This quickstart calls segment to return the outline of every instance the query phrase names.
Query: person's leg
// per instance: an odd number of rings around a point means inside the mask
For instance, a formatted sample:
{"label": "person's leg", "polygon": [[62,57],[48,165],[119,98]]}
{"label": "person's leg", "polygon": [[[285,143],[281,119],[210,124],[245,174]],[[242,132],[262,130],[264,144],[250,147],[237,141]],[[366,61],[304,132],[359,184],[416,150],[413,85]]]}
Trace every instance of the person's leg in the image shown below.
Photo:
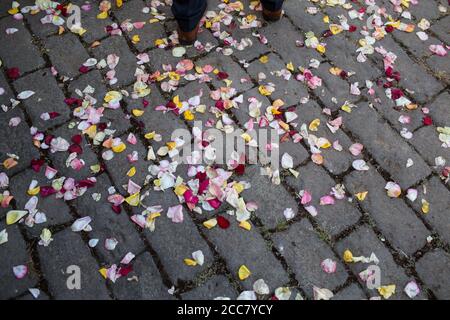
{"label": "person's leg", "polygon": [[193,43],[196,37],[199,23],[206,9],[207,5],[207,0],[173,0],[172,8],[172,12],[178,23],[179,29],[180,43],[189,44]]}
{"label": "person's leg", "polygon": [[263,8],[263,16],[266,20],[275,21],[280,19],[282,10],[282,7],[284,0],[261,0],[261,1]]}

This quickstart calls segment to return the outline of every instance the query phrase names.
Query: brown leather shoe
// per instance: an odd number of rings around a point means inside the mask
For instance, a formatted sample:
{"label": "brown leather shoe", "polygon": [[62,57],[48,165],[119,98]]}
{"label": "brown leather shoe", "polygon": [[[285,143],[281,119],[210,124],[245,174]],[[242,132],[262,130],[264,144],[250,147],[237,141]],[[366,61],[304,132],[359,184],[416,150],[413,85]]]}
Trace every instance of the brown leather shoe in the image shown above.
{"label": "brown leather shoe", "polygon": [[179,42],[182,45],[193,45],[195,42],[196,41],[199,28],[199,23],[192,31],[186,32],[180,30],[182,29],[179,28],[177,29]]}
{"label": "brown leather shoe", "polygon": [[263,18],[267,21],[276,21],[280,20],[282,12],[282,10],[281,9],[277,11],[270,11],[264,8],[263,9]]}

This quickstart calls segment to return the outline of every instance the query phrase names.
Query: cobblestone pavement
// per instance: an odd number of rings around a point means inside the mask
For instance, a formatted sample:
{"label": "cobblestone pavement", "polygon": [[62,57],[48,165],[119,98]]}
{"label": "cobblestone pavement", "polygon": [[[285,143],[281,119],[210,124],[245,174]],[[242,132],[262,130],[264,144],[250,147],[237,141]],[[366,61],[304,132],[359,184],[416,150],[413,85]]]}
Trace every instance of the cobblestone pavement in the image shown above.
{"label": "cobblestone pavement", "polygon": [[[99,6],[99,1],[72,0],[81,7],[82,30],[43,22],[47,13],[33,9],[34,1],[21,0],[18,9],[12,1],[0,1],[0,105],[0,163],[0,299],[209,299],[220,297],[299,299],[364,299],[382,297],[392,299],[450,299],[450,188],[448,183],[450,152],[449,62],[446,45],[450,45],[448,2],[435,0],[401,1],[409,7],[392,5],[400,1],[372,1],[388,13],[377,20],[379,28],[366,30],[368,1],[324,1],[286,0],[282,19],[275,23],[264,23],[255,2],[209,1],[210,11],[196,46],[172,50],[176,45],[175,22],[165,1],[131,0]],[[279,178],[260,175],[260,164],[209,169],[207,180],[200,170],[181,165],[171,173],[172,152],[180,146],[169,138],[175,128],[194,128],[193,117],[209,127],[246,129],[266,121],[284,133],[279,153],[291,155],[293,164],[284,163]],[[66,269],[73,264],[81,269],[81,289],[68,289],[67,279],[78,274]],[[366,271],[372,265],[379,266],[380,285],[368,286],[377,275]],[[58,24],[62,7],[57,7],[52,21]],[[260,115],[253,97],[261,102]],[[200,103],[193,101],[202,89]]]}

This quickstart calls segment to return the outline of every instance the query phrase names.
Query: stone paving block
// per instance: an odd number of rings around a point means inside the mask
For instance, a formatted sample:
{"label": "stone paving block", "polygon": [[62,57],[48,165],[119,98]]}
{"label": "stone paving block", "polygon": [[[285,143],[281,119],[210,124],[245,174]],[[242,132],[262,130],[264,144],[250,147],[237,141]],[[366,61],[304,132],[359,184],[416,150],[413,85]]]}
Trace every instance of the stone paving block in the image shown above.
{"label": "stone paving block", "polygon": [[[103,19],[98,19],[97,16],[99,14],[98,5],[92,2],[92,10],[88,11],[81,10],[81,26],[87,30],[81,38],[83,41],[90,44],[96,40],[100,40],[107,36],[106,27],[113,24],[113,22],[110,17]],[[86,0],[73,0],[70,2],[80,6],[84,4]]]}
{"label": "stone paving block", "polygon": [[[112,284],[112,291],[117,299],[132,300],[171,300],[175,298],[168,293],[168,288],[163,283],[159,272],[151,256],[147,251],[137,257],[132,261],[133,271],[123,278],[118,280],[116,283]],[[134,276],[138,277],[138,281],[127,280]]]}
{"label": "stone paving block", "polygon": [[326,124],[328,120],[316,102],[310,100],[306,105],[300,105],[297,109],[297,113],[299,116],[298,120],[299,126],[304,123],[309,126],[312,121],[316,119],[320,119],[320,125],[316,132],[308,132],[318,137],[326,137],[332,144],[337,140],[344,150],[338,151],[331,147],[327,149],[322,149],[322,154],[325,160],[324,165],[330,173],[338,175],[348,170],[352,163],[353,157],[348,150],[352,143],[348,136],[341,130],[339,130],[333,134],[328,128]]}
{"label": "stone paving block", "polygon": [[[91,142],[86,135],[82,135],[82,141],[80,145],[82,153],[77,155],[77,159],[83,160],[85,164],[80,170],[77,170],[72,167],[70,163],[67,163],[67,160],[71,154],[70,151],[58,152],[53,153],[49,151],[48,155],[52,162],[55,169],[57,169],[60,175],[73,178],[77,180],[85,179],[94,175],[89,167],[99,164],[98,156],[93,151]],[[71,139],[75,136],[80,134],[80,132],[76,127],[71,129],[64,125],[50,133],[56,137],[54,138],[60,137],[66,140],[71,146],[73,143]]]}
{"label": "stone paving block", "polygon": [[438,6],[441,4],[448,9],[448,3],[444,0],[423,0],[414,5],[413,5],[408,9],[418,22],[423,18],[430,20],[434,20],[445,14],[439,12]]}
{"label": "stone paving block", "polygon": [[[213,255],[207,244],[200,235],[196,226],[190,217],[186,209],[183,208],[184,221],[181,223],[174,223],[167,216],[167,209],[180,203],[171,189],[164,192],[159,192],[151,191],[150,196],[144,202],[145,205],[161,205],[163,209],[161,216],[156,219],[156,227],[154,231],[145,230],[145,236],[160,258],[165,271],[167,272],[172,282],[176,285],[180,280],[185,281],[192,280],[211,265],[213,261]],[[200,249],[204,255],[204,265],[188,266],[182,261],[186,258],[192,258],[192,253]]]}
{"label": "stone paving block", "polygon": [[[102,300],[111,299],[105,285],[105,281],[102,276],[98,271],[99,267],[91,253],[88,246],[83,241],[80,235],[72,231],[68,228],[58,233],[53,236],[54,240],[48,247],[39,246],[38,251],[41,261],[41,265],[44,277],[48,282],[49,289],[55,299],[62,300],[84,299],[95,300]],[[73,265],[78,266],[80,271],[81,279],[81,289],[74,289],[70,290],[67,286],[67,280],[73,274],[67,272],[67,268]]]}
{"label": "stone paving block", "polygon": [[437,126],[447,126],[450,121],[450,93],[444,92],[438,96],[434,101],[434,102],[428,105],[433,122]]}
{"label": "stone paving block", "polygon": [[[235,88],[238,92],[242,92],[249,89],[253,87],[253,85],[248,76],[238,63],[233,61],[229,56],[224,56],[222,53],[213,52],[202,58],[195,63],[197,67],[198,66],[202,67],[208,64],[218,69],[219,71],[226,72],[229,76],[227,80],[231,80],[232,82],[231,86]],[[226,83],[222,80],[219,80],[216,75],[211,73],[212,82],[213,86],[217,89],[221,87],[226,87]],[[246,78],[246,82],[242,83],[241,80]]]}
{"label": "stone paving block", "polygon": [[[43,197],[37,194],[38,200],[37,209],[46,215],[47,222],[40,224],[36,224],[32,227],[26,227],[26,230],[34,237],[39,237],[43,228],[68,222],[73,220],[69,208],[62,199],[56,199],[54,194],[48,197]],[[29,169],[13,177],[10,182],[10,190],[16,202],[17,209],[22,210],[24,209],[25,205],[31,197],[26,193],[32,180],[37,180],[39,186],[46,186],[51,185],[51,181],[48,181],[45,177],[43,171],[45,166],[39,174]]]}
{"label": "stone paving block", "polygon": [[[417,102],[424,103],[438,92],[443,89],[442,84],[437,81],[433,76],[429,75],[425,69],[415,63],[403,49],[395,42],[391,36],[387,36],[376,43],[380,46],[383,46],[386,50],[394,53],[397,57],[395,64],[395,70],[399,72],[401,76],[400,85],[402,87],[415,92],[412,95]],[[371,57],[375,60],[378,68],[382,68],[383,64],[382,60],[383,58],[380,54],[376,53]]]}
{"label": "stone paving block", "polygon": [[[232,111],[236,117],[240,125],[243,126],[246,122],[250,120],[249,111],[249,103],[248,99],[253,97],[262,103],[261,110],[263,115],[267,107],[271,105],[271,102],[264,96],[260,95],[257,87],[243,93],[243,103],[239,105],[239,108],[232,109]],[[291,138],[290,140],[282,141],[279,145],[279,154],[280,158],[284,153],[287,153],[293,157],[294,167],[302,163],[308,159],[309,155],[306,149],[299,143],[294,143]],[[263,163],[262,159],[266,159],[266,156],[259,152],[259,164]],[[259,129],[256,123],[256,134],[256,138],[260,134]],[[266,136],[269,142],[271,132]]]}
{"label": "stone paving block", "polygon": [[[57,34],[58,32],[58,26],[56,26],[51,23],[44,24],[40,21],[45,17],[46,13],[41,11],[36,14],[25,14],[25,18],[30,28],[32,33],[42,39],[48,36]],[[34,2],[31,4],[34,5]],[[21,5],[23,6],[23,2]]]}
{"label": "stone paving block", "polygon": [[[131,52],[125,39],[123,36],[112,36],[103,40],[99,46],[91,49],[92,54],[99,60],[104,59],[106,60],[108,55],[113,54],[117,55],[119,58],[119,62],[115,69],[116,73],[117,83],[112,87],[117,87],[127,85],[129,85],[135,81],[134,75],[137,67],[137,59],[133,53]],[[103,74],[110,70],[107,66],[103,71]]]}
{"label": "stone paving block", "polygon": [[284,14],[291,18],[294,24],[305,32],[313,31],[317,37],[318,36],[321,35],[324,30],[328,29],[327,25],[323,21],[324,14],[320,11],[316,14],[312,15],[306,12],[308,7],[317,7],[316,4],[306,0],[289,0],[291,1],[286,1],[283,5]]}
{"label": "stone paving block", "polygon": [[440,43],[440,41],[428,33],[428,40],[422,41],[416,34],[420,29],[416,31],[411,33],[403,32],[399,31],[399,33],[394,32],[392,35],[395,40],[404,46],[407,47],[410,52],[417,58],[422,58],[430,55],[432,53],[429,49],[429,45]]}
{"label": "stone paving block", "polygon": [[[420,109],[410,110],[404,108],[400,108],[396,106],[393,100],[388,98],[385,93],[384,89],[382,87],[374,86],[375,95],[368,100],[373,104],[373,106],[380,115],[389,121],[390,124],[396,131],[401,132],[402,128],[406,128],[411,132],[423,125],[422,119],[424,115]],[[408,117],[410,118],[410,124],[402,124],[399,120],[401,116]]]}
{"label": "stone paving block", "polygon": [[386,182],[376,171],[372,166],[368,171],[355,171],[346,176],[344,180],[346,186],[351,194],[368,191],[365,200],[360,202],[361,207],[373,218],[383,234],[391,243],[395,247],[403,251],[405,254],[410,255],[424,246],[426,242],[426,238],[430,233],[411,209],[407,207],[402,198],[389,198],[386,193],[385,186]]}
{"label": "stone paving block", "polygon": [[[164,112],[155,110],[155,106],[164,105],[167,103],[161,95],[156,87],[152,84],[151,88],[151,94],[145,98],[132,99],[131,96],[125,99],[128,111],[131,115],[133,109],[145,110],[143,115],[139,117],[134,117],[137,121],[142,122],[144,132],[149,133],[154,131],[162,136],[162,141],[149,140],[150,145],[152,146],[155,154],[159,148],[171,140],[172,133],[177,129],[187,129],[186,125],[180,117],[171,112],[163,113]],[[143,99],[150,103],[145,109],[143,109]]]}
{"label": "stone paving block", "polygon": [[[229,270],[232,274],[242,285],[246,290],[252,290],[253,284],[257,279],[264,279],[272,292],[278,287],[285,285],[289,282],[288,276],[281,264],[274,255],[270,246],[258,232],[254,225],[250,231],[243,230],[232,217],[226,217],[230,220],[230,226],[227,230],[216,227],[210,230],[205,230],[207,236],[213,243],[216,247],[219,253],[225,260]],[[250,270],[251,274],[247,279],[240,281],[238,277],[238,270],[243,264]]]}
{"label": "stone paving block", "polygon": [[226,277],[222,275],[215,275],[209,280],[204,284],[199,287],[192,289],[192,290],[181,295],[183,300],[210,300],[215,299],[220,297],[224,297],[229,298],[233,300],[237,298],[238,294],[237,292],[231,285]]}
{"label": "stone paving block", "polygon": [[267,107],[271,105],[271,102],[264,96],[260,94],[257,87],[249,90],[243,93],[243,103],[238,105],[240,108],[233,108],[232,111],[241,126],[245,125],[246,122],[250,119],[249,110],[249,103],[248,99],[253,97],[262,103],[261,107],[261,111],[263,114]]}
{"label": "stone paving block", "polygon": [[297,169],[301,173],[297,179],[292,176],[287,177],[286,180],[287,184],[291,186],[298,192],[301,190],[306,190],[312,194],[312,201],[307,205],[312,205],[316,207],[318,213],[315,218],[326,232],[335,235],[341,232],[358,221],[361,215],[354,205],[350,203],[345,199],[336,201],[334,205],[320,205],[320,198],[323,196],[328,195],[336,184],[330,177],[323,168],[311,162]]}
{"label": "stone paving block", "polygon": [[[0,260],[0,276],[1,282],[0,299],[5,300],[18,295],[30,288],[35,286],[38,281],[38,276],[35,270],[27,244],[23,238],[17,225],[6,226],[6,224],[3,220],[0,224],[0,232],[5,229],[8,234],[8,241],[0,246],[0,254],[2,258]],[[12,268],[19,265],[26,265],[28,268],[28,274],[22,279],[16,279],[13,272]]]}
{"label": "stone paving block", "polygon": [[[404,188],[407,188],[429,175],[431,171],[421,157],[410,147],[406,141],[387,124],[381,118],[374,110],[364,103],[359,105],[357,108],[353,108],[351,113],[341,112],[343,119],[343,127],[350,131],[364,146],[364,150],[365,148],[381,166],[386,171]],[[412,159],[414,164],[412,167],[406,168],[407,159]]]}
{"label": "stone paving block", "polygon": [[[40,130],[44,130],[59,124],[66,122],[70,118],[71,110],[64,102],[65,97],[54,77],[52,75],[49,69],[43,69],[45,70],[40,70],[26,76],[14,82],[14,86],[18,93],[27,90],[35,91],[35,94],[22,102],[31,119],[33,126],[36,126]],[[53,119],[45,121],[40,118],[41,114],[47,112],[57,112],[61,115]]]}
{"label": "stone paving block", "polygon": [[141,11],[145,6],[144,2],[140,0],[133,0],[131,1],[127,1],[122,8],[114,11],[114,16],[122,23],[127,20],[130,20],[131,23],[140,22],[146,22],[143,28],[139,29],[134,29],[130,32],[127,33],[131,40],[131,38],[136,35],[140,37],[140,41],[134,45],[139,52],[141,52],[149,48],[155,47],[154,43],[156,39],[165,38],[166,36],[165,31],[163,26],[160,22],[152,23],[148,21],[154,17],[149,13],[146,14]]}
{"label": "stone paving block", "polygon": [[[374,80],[382,74],[375,66],[373,66],[368,62],[361,63],[357,61],[357,54],[356,50],[358,46],[352,43],[345,38],[343,34],[340,34],[326,39],[327,46],[325,55],[332,61],[332,64],[348,72],[356,72],[348,79],[351,83],[358,81],[360,86],[365,86],[365,80]],[[331,77],[334,76],[330,74]],[[341,53],[345,52],[345,54]]]}
{"label": "stone paving block", "polygon": [[4,92],[2,93],[4,94],[0,94],[0,105],[4,105],[9,106],[10,104],[10,99],[15,98],[13,93],[10,88],[8,83],[3,73],[0,73],[0,91]]}
{"label": "stone paving block", "polygon": [[[333,111],[338,110],[346,101],[351,102],[355,102],[360,99],[360,96],[350,94],[350,84],[346,81],[337,76],[332,75],[329,71],[331,67],[331,65],[327,63],[322,63],[318,69],[311,69],[311,72],[315,75],[323,79],[321,86],[314,89],[314,92],[323,103],[329,108]],[[363,83],[359,82],[359,87],[365,86],[363,81]],[[356,80],[349,77],[351,82]]]}
{"label": "stone paving block", "polygon": [[441,146],[442,144],[438,137],[439,134],[434,126],[426,126],[421,128],[415,132],[411,142],[416,149],[435,171],[439,173],[442,171],[442,167],[436,167],[436,158],[439,157],[446,159],[447,163],[450,161],[450,148],[445,148]]}
{"label": "stone paving block", "polygon": [[347,287],[341,290],[337,293],[334,296],[331,300],[367,300],[367,298],[364,292],[358,285],[353,283]]}
{"label": "stone paving block", "polygon": [[[8,154],[14,154],[19,157],[18,164],[14,167],[7,169],[2,168],[1,170],[5,172],[9,176],[10,176],[30,166],[31,160],[40,156],[37,148],[33,146],[30,130],[25,120],[25,117],[19,106],[5,113],[0,110],[0,137],[9,137],[0,139],[0,163],[9,158]],[[22,120],[19,125],[15,127],[9,127],[10,118],[18,117]]]}
{"label": "stone paving block", "polygon": [[[0,57],[2,60],[5,67],[10,68],[15,67],[19,68],[21,74],[37,69],[44,66],[45,62],[41,56],[38,48],[34,45],[33,40],[30,34],[22,21],[15,20],[11,17],[0,20],[0,34],[2,34],[0,50]],[[6,34],[6,28],[15,28],[19,31],[10,35]]]}
{"label": "stone paving block", "polygon": [[[107,200],[109,194],[107,189],[113,185],[105,173],[97,177],[97,181],[94,187],[88,188],[85,194],[74,201],[74,204],[79,215],[84,216],[90,216],[92,219],[91,225],[93,230],[87,234],[92,239],[100,239],[95,249],[104,264],[109,264],[118,263],[128,252],[132,252],[133,254],[137,254],[144,249],[144,245],[136,228],[123,209],[119,215],[112,210],[111,205]],[[107,238],[113,238],[117,239],[118,243],[115,249],[110,251],[105,248],[104,243]],[[93,194],[100,194],[102,198],[98,201],[93,200]]]}
{"label": "stone paving block", "polygon": [[425,254],[416,264],[416,269],[423,282],[431,289],[438,299],[443,299],[447,300],[450,299],[450,273],[448,267],[450,264],[450,255],[442,250],[440,249],[436,249]]}
{"label": "stone paving block", "polygon": [[[211,91],[206,83],[199,84],[193,81],[188,83],[184,86],[178,89],[173,92],[172,97],[178,95],[181,101],[187,101],[192,97],[196,95],[201,95],[200,104],[206,105],[206,110],[204,113],[196,112],[195,115],[195,119],[191,121],[187,122],[193,126],[194,126],[196,121],[201,121],[203,125],[203,130],[208,129],[205,127],[207,120],[213,120],[215,124],[218,119],[217,119],[214,113],[210,112],[211,108],[215,106],[215,102],[210,96]],[[179,116],[180,119],[184,118],[184,116]]]}
{"label": "stone paving block", "polygon": [[[302,219],[301,221],[292,225],[287,231],[278,233],[273,236],[274,244],[286,260],[287,264],[292,268],[301,287],[303,287],[307,293],[312,293],[312,286],[315,286],[332,290],[341,285],[345,282],[348,276],[343,265],[337,259],[330,247],[320,239],[319,235],[315,232],[311,224],[306,219]],[[323,271],[321,267],[321,262],[328,258],[338,262],[335,274],[329,274]]]}
{"label": "stone paving block", "polygon": [[312,58],[322,61],[324,57],[321,56],[315,49],[303,47],[296,47],[296,40],[304,41],[305,36],[294,27],[287,18],[283,18],[276,23],[272,23],[262,29],[261,33],[267,37],[269,46],[276,52],[277,52],[282,56],[284,61],[287,63],[291,61],[296,67],[299,66],[307,67]]}
{"label": "stone paving block", "polygon": [[286,208],[291,208],[295,214],[298,214],[298,203],[290,193],[281,185],[273,185],[269,188],[270,179],[266,176],[261,175],[260,171],[261,167],[257,166],[248,166],[244,175],[239,180],[243,180],[251,183],[251,188],[243,191],[242,195],[246,201],[246,202],[253,201],[259,206],[255,213],[257,217],[259,217],[267,228],[275,228],[277,225],[286,221],[283,212]]}
{"label": "stone paving block", "polygon": [[[150,68],[152,72],[161,71],[159,72],[164,73],[163,65],[170,65],[174,71],[178,62],[185,58],[181,57],[182,58],[174,57],[169,49],[165,50],[157,48],[148,51],[148,53],[150,60],[147,64]],[[180,80],[180,85],[186,84],[186,79],[185,81],[182,77]]]}
{"label": "stone paving block", "polygon": [[450,202],[447,200],[450,199],[450,193],[440,180],[438,177],[433,177],[417,188],[418,192],[417,200],[413,202],[407,201],[414,207],[417,212],[422,212],[422,198],[429,202],[429,213],[425,214],[421,215],[439,234],[447,243],[450,243],[450,235],[448,231],[450,227],[450,215],[448,214],[450,211]]}
{"label": "stone paving block", "polygon": [[[404,292],[403,290],[407,283],[413,279],[408,277],[405,273],[404,270],[395,263],[391,254],[383,244],[377,237],[373,231],[367,227],[363,226],[352,233],[347,237],[336,244],[336,248],[341,256],[347,249],[351,251],[354,256],[362,256],[369,257],[373,252],[379,260],[378,266],[381,272],[380,277],[381,275],[381,286],[395,284],[396,286],[395,294],[388,299],[395,300],[399,299],[406,300],[410,299]],[[348,264],[351,270],[357,275],[374,263],[369,264],[359,263],[352,263]],[[376,289],[367,289],[365,290],[372,296],[379,296],[379,295]],[[414,299],[423,299],[424,296],[423,292]],[[366,288],[366,284],[361,280],[359,280],[363,287]]]}
{"label": "stone paving block", "polygon": [[448,32],[448,28],[450,21],[450,16],[447,16],[432,24],[430,28],[441,40],[448,44],[450,43],[450,35]]}
{"label": "stone paving block", "polygon": [[[85,74],[84,74],[69,84],[68,89],[72,96],[82,99],[85,96],[80,96],[76,93],[76,89],[82,91],[86,89],[86,87],[90,86],[95,89],[94,93],[91,96],[97,100],[95,105],[98,109],[103,106],[103,100],[108,90],[106,86],[105,81],[98,70],[93,70]],[[103,113],[102,122],[106,122],[109,126],[109,130],[116,130],[116,135],[125,132],[130,126],[129,121],[121,108],[117,109],[113,109],[105,108]]]}
{"label": "stone paving block", "polygon": [[239,61],[243,60],[250,61],[259,57],[270,50],[270,47],[266,44],[261,43],[258,38],[252,35],[254,31],[251,29],[240,29],[238,27],[232,30],[226,29],[227,32],[230,33],[234,40],[239,42],[245,38],[249,38],[253,44],[249,47],[247,47],[243,50],[240,50],[233,48],[234,51],[233,54]]}
{"label": "stone paving block", "polygon": [[[286,68],[286,64],[274,54],[268,54],[269,61],[264,64],[257,60],[251,63],[247,70],[250,76],[262,85],[272,83],[275,85],[275,90],[269,98],[274,100],[279,99],[284,101],[287,106],[298,104],[302,98],[307,97],[308,93],[304,84],[298,81],[292,76],[290,80],[286,80],[281,77],[276,76],[275,72]],[[259,76],[260,73],[264,73],[267,79],[259,80]]]}
{"label": "stone paving block", "polygon": [[[435,55],[433,55],[427,59],[426,62],[429,67],[433,70],[435,76],[440,80],[447,83],[450,83],[450,66],[448,62],[448,58]],[[435,44],[440,42],[436,42],[433,44]]]}
{"label": "stone paving block", "polygon": [[[131,180],[138,185],[143,186],[146,176],[149,175],[148,168],[152,163],[146,160],[147,158],[147,149],[138,138],[137,143],[133,145],[127,141],[128,133],[120,137],[122,141],[126,144],[126,149],[120,153],[114,153],[114,157],[110,160],[105,162],[108,171],[111,175],[113,180],[117,187],[117,191],[122,194],[128,195],[127,190],[128,181]],[[135,150],[138,155],[138,161],[134,162],[130,162],[128,159],[128,155],[132,154]],[[135,175],[129,178],[127,174],[132,167],[135,167],[136,171]],[[102,152],[106,150],[105,148]]]}
{"label": "stone paving block", "polygon": [[85,49],[77,37],[77,36],[72,33],[66,33],[68,34],[50,37],[44,40],[47,54],[48,54],[53,65],[61,76],[66,76],[71,78],[81,73],[79,69],[82,65],[89,57]]}

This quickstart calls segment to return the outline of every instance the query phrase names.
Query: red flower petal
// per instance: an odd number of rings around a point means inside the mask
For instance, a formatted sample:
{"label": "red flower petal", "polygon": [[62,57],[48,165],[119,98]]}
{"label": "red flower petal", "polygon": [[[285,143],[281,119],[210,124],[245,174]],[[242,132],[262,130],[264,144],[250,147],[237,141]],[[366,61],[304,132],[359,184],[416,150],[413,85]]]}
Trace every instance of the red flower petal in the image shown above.
{"label": "red flower petal", "polygon": [[112,205],[112,209],[116,214],[120,214],[121,212],[121,208],[120,204],[119,206]]}
{"label": "red flower petal", "polygon": [[243,175],[245,172],[245,168],[244,164],[239,164],[234,170],[234,172],[238,175]]}
{"label": "red flower petal", "polygon": [[80,145],[82,141],[82,136],[79,134],[72,136],[71,141],[76,144]]}
{"label": "red flower petal", "polygon": [[357,29],[358,28],[354,25],[350,25],[349,30],[349,32],[355,32]]}
{"label": "red flower petal", "polygon": [[427,126],[432,125],[433,123],[433,121],[431,117],[429,116],[425,116],[422,121],[423,121],[423,124]]}
{"label": "red flower petal", "polygon": [[222,216],[218,215],[220,216],[217,216],[217,222],[220,228],[225,229],[229,228],[230,224],[230,223],[227,219]]}
{"label": "red flower petal", "polygon": [[388,33],[390,33],[394,31],[394,27],[391,25],[389,25],[385,27],[385,31]]}
{"label": "red flower petal", "polygon": [[215,107],[219,109],[221,111],[225,110],[224,109],[224,104],[223,100],[219,100],[215,103]]}
{"label": "red flower petal", "polygon": [[68,152],[70,153],[74,153],[74,152],[78,154],[82,154],[83,152],[83,151],[80,145],[76,144],[73,144],[69,146]]}
{"label": "red flower petal", "polygon": [[10,80],[15,80],[20,76],[20,72],[19,68],[13,67],[6,70],[7,74],[7,75]]}
{"label": "red flower petal", "polygon": [[39,172],[42,166],[44,165],[45,161],[41,159],[32,159],[31,162],[31,166],[33,170],[33,171],[38,172]]}
{"label": "red flower petal", "polygon": [[222,80],[226,79],[230,76],[225,72],[220,71],[217,75],[218,79],[221,80]]}
{"label": "red flower petal", "polygon": [[121,276],[125,276],[129,274],[129,273],[133,271],[133,269],[132,265],[128,265],[126,266],[121,267],[120,266],[119,273]]}
{"label": "red flower petal", "polygon": [[43,197],[47,197],[53,194],[55,194],[58,192],[51,186],[43,186],[41,187],[40,188],[40,195]]}
{"label": "red flower petal", "polygon": [[80,72],[84,74],[88,72],[89,71],[89,67],[83,66],[82,65],[79,69]]}

